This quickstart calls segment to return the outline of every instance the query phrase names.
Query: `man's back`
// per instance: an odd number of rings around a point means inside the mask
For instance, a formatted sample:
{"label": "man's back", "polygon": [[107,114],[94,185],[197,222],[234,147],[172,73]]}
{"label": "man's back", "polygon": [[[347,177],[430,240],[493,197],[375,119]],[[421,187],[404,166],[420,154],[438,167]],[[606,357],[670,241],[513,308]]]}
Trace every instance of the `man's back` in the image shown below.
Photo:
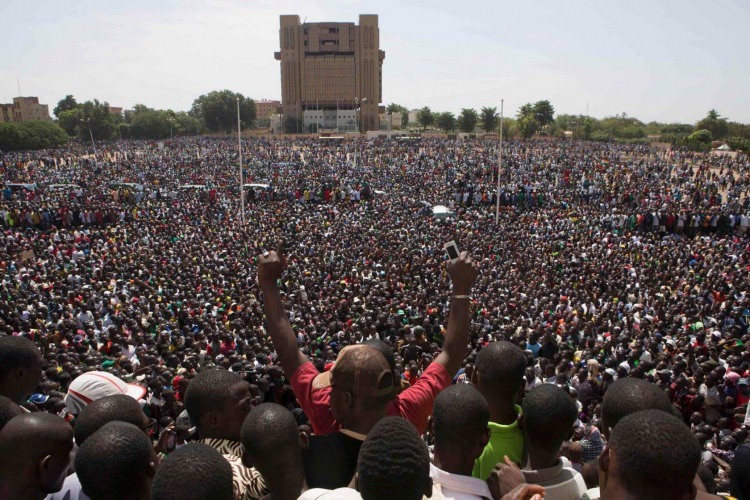
{"label": "man's back", "polygon": [[356,470],[359,452],[365,437],[346,431],[326,435],[317,435],[311,436],[308,449],[303,452],[303,460],[307,485],[312,488],[334,489],[347,486],[350,482]]}
{"label": "man's back", "polygon": [[574,469],[568,464],[567,465],[560,459],[557,464],[548,468],[536,470],[522,470],[526,482],[530,484],[537,484],[545,488],[545,499],[550,500],[578,500],[587,490],[585,482],[581,474]]}

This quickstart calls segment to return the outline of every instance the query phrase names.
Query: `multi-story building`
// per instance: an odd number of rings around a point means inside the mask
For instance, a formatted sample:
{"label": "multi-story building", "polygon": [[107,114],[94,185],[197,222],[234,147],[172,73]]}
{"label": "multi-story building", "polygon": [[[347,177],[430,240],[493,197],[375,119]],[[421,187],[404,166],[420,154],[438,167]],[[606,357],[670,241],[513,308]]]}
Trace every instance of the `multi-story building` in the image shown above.
{"label": "multi-story building", "polygon": [[301,124],[323,123],[327,124],[336,123],[339,131],[366,131],[379,129],[379,105],[382,100],[382,65],[386,54],[379,47],[378,15],[359,15],[359,24],[330,22],[314,23],[301,23],[298,15],[281,15],[280,20],[280,50],[274,54],[281,64],[282,104],[284,119],[294,118]]}
{"label": "multi-story building", "polygon": [[276,100],[261,99],[255,101],[256,111],[256,120],[268,119],[274,114],[279,114],[281,111],[282,104],[280,101]]}
{"label": "multi-story building", "polygon": [[15,122],[14,109],[13,104],[0,104],[0,121],[5,122]]}
{"label": "multi-story building", "polygon": [[[49,112],[48,105],[40,104],[38,97],[17,97],[13,99],[13,120],[8,120],[10,121],[21,122],[35,120],[52,121]],[[2,105],[6,107],[10,105]]]}

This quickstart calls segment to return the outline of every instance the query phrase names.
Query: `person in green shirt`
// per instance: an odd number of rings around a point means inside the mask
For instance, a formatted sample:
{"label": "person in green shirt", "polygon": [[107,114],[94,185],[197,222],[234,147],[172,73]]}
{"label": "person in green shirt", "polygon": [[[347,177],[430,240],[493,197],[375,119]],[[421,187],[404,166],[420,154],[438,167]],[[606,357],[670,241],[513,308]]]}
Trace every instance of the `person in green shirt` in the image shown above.
{"label": "person in green shirt", "polygon": [[480,457],[476,460],[472,474],[475,477],[486,480],[497,463],[503,463],[506,455],[515,463],[521,464],[523,460],[524,444],[523,434],[518,422],[522,412],[521,407],[515,404],[517,397],[523,386],[523,378],[527,360],[522,350],[512,342],[501,341],[488,344],[477,355],[472,381],[486,399],[490,409],[490,439]]}

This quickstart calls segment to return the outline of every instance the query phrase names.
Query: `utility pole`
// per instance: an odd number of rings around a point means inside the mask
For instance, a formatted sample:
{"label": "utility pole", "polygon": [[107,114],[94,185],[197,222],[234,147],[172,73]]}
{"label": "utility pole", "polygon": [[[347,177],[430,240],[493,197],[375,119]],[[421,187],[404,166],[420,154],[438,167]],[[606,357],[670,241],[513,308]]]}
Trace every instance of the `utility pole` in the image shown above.
{"label": "utility pole", "polygon": [[238,135],[238,146],[239,168],[239,183],[241,202],[241,219],[244,226],[245,221],[245,198],[242,161],[241,131],[240,112],[240,106],[239,97],[236,98],[237,106],[237,113]]}
{"label": "utility pole", "polygon": [[501,182],[500,177],[502,159],[503,137],[503,121],[504,103],[504,99],[501,99],[501,109],[500,124],[499,145],[498,157],[497,174],[497,181],[496,204],[496,214],[495,212],[496,225],[499,224],[500,191]]}

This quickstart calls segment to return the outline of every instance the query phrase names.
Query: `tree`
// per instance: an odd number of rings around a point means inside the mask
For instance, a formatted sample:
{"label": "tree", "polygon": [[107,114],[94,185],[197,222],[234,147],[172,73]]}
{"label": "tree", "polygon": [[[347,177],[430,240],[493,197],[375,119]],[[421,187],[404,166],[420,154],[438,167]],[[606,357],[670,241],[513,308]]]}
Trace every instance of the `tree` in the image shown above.
{"label": "tree", "polygon": [[458,118],[458,125],[460,130],[465,133],[473,133],[476,127],[479,118],[476,110],[469,108],[463,108]]}
{"label": "tree", "polygon": [[727,119],[721,118],[718,112],[714,108],[708,112],[706,117],[695,124],[695,130],[699,131],[703,129],[710,131],[714,139],[721,139],[727,136],[729,131],[729,127]]}
{"label": "tree", "polygon": [[245,97],[241,94],[232,92],[228,90],[221,91],[214,91],[201,96],[194,100],[190,114],[194,117],[202,120],[206,129],[210,131],[222,131],[229,132],[237,129],[237,99],[239,99],[240,107],[240,119],[243,128],[252,128],[257,114],[254,100]]}
{"label": "tree", "polygon": [[101,102],[96,99],[78,104],[72,95],[68,95],[58,103],[54,110],[59,126],[70,136],[75,136],[83,140],[93,135],[95,139],[112,139],[116,134],[116,117],[111,113],[108,102]]}
{"label": "tree", "polygon": [[517,113],[517,118],[524,118],[529,117],[534,118],[534,106],[530,103],[526,103],[520,107]]}
{"label": "tree", "polygon": [[133,138],[145,138],[158,139],[170,137],[170,126],[174,127],[177,121],[170,123],[171,118],[163,111],[152,110],[148,110],[135,113],[130,124],[130,133]]}
{"label": "tree", "polygon": [[481,122],[484,129],[487,133],[491,132],[495,130],[498,124],[499,118],[496,107],[483,107],[481,110]]}
{"label": "tree", "polygon": [[712,133],[706,129],[702,129],[695,132],[688,136],[688,141],[702,143],[710,143],[713,139]]}
{"label": "tree", "polygon": [[35,120],[21,123],[0,123],[0,150],[7,151],[31,149],[46,149],[56,147],[65,144],[68,140],[68,136],[63,129],[56,124],[48,122]]}
{"label": "tree", "polygon": [[76,109],[79,105],[73,95],[68,95],[58,102],[57,106],[53,110],[54,115],[59,119],[62,112],[71,110]]}
{"label": "tree", "polygon": [[425,106],[418,111],[417,115],[417,119],[420,125],[425,130],[434,123],[435,118],[433,113],[429,107]]}
{"label": "tree", "polygon": [[21,149],[21,135],[16,123],[8,123],[0,121],[0,151],[12,151]]}
{"label": "tree", "polygon": [[743,124],[736,122],[728,122],[728,136],[750,139],[750,125]]}
{"label": "tree", "polygon": [[660,127],[660,133],[663,134],[686,135],[691,133],[694,129],[693,125],[686,124],[673,123],[669,124],[665,124]]}
{"label": "tree", "polygon": [[517,127],[520,134],[524,139],[529,138],[539,130],[540,126],[535,117],[534,105],[530,103],[526,103],[520,107],[516,114],[517,120]]}
{"label": "tree", "polygon": [[203,130],[203,125],[200,120],[191,116],[185,112],[179,112],[174,115],[177,122],[177,127],[179,131],[179,135],[189,136],[201,134]]}
{"label": "tree", "polygon": [[554,108],[548,100],[542,100],[536,102],[533,106],[533,115],[540,127],[544,127],[553,123],[554,123]]}
{"label": "tree", "polygon": [[435,122],[438,128],[446,132],[446,133],[455,130],[456,126],[456,118],[452,112],[443,112],[437,114],[435,118]]}
{"label": "tree", "polygon": [[539,124],[533,116],[523,116],[518,118],[517,123],[518,128],[521,135],[524,139],[527,139],[534,135],[539,129]]}
{"label": "tree", "polygon": [[750,139],[742,137],[728,137],[726,140],[728,145],[735,150],[742,151],[746,153],[750,152]]}
{"label": "tree", "polygon": [[78,134],[81,121],[83,118],[83,113],[80,107],[63,111],[58,114],[58,124],[69,136],[74,137]]}

